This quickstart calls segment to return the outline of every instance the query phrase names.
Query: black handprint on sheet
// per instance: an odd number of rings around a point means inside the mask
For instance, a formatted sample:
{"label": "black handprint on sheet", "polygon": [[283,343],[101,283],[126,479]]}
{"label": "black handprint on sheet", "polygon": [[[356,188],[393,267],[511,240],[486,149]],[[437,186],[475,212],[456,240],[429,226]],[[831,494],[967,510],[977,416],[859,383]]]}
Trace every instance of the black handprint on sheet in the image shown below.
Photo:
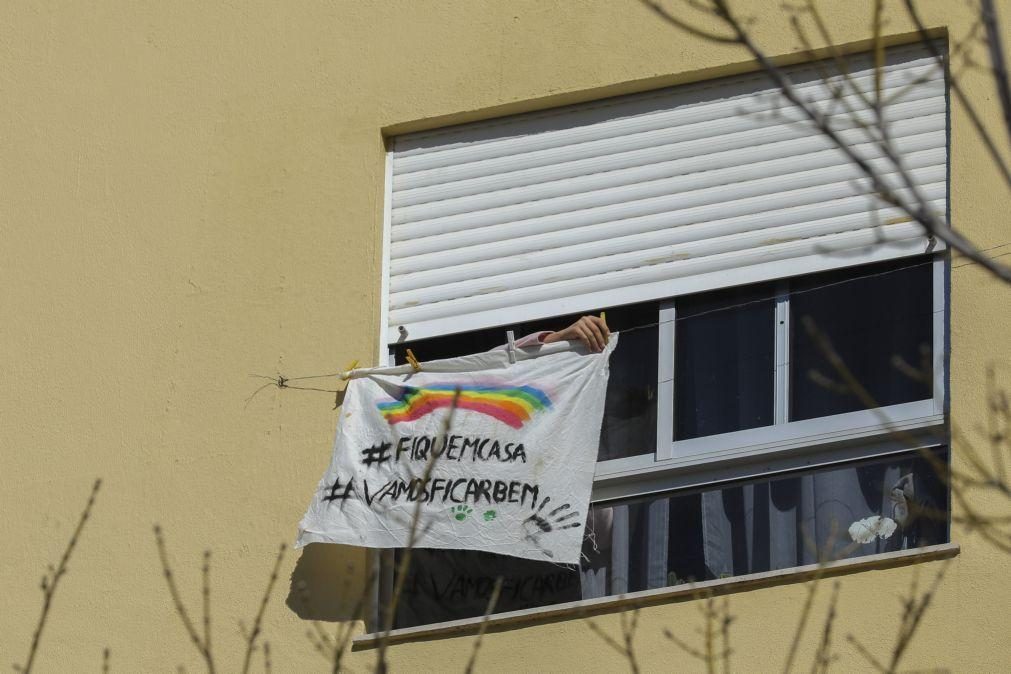
{"label": "black handprint on sheet", "polygon": [[[565,503],[548,512],[544,512],[546,506],[550,501],[550,497],[545,497],[539,505],[536,511],[523,521],[523,528],[526,533],[525,538],[540,547],[540,537],[553,531],[575,528],[583,526],[577,511],[571,510],[571,503]],[[552,552],[542,548],[542,552],[549,557],[554,557]]]}

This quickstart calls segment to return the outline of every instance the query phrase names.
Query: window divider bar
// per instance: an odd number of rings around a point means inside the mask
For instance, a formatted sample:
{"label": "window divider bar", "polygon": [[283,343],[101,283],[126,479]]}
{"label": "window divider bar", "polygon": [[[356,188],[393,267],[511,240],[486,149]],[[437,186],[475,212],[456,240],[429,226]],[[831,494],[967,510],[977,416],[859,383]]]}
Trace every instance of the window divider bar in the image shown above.
{"label": "window divider bar", "polygon": [[775,316],[775,383],[774,424],[786,424],[789,419],[789,362],[790,346],[789,342],[790,328],[789,293],[789,287],[787,283],[783,283],[779,286],[776,299]]}
{"label": "window divider bar", "polygon": [[946,374],[949,369],[948,357],[950,353],[949,336],[947,332],[949,310],[948,279],[949,256],[935,256],[932,268],[932,311],[933,395],[935,413],[946,414],[948,402],[948,379]]}
{"label": "window divider bar", "polygon": [[673,300],[662,303],[659,312],[658,341],[657,412],[657,431],[655,461],[663,461],[673,458],[674,428],[674,407],[675,327],[676,311],[675,304]]}

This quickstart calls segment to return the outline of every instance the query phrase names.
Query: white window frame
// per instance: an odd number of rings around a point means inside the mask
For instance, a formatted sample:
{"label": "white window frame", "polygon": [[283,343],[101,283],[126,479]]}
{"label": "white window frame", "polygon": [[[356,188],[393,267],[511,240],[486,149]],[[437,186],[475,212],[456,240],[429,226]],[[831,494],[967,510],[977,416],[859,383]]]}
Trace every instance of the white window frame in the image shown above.
{"label": "white window frame", "polygon": [[[775,312],[774,425],[677,441],[673,440],[676,324],[676,297],[661,302],[658,315],[657,394],[657,439],[654,453],[597,462],[591,502],[600,505],[615,501],[616,518],[625,512],[620,500],[692,488],[712,488],[722,483],[761,478],[791,470],[819,468],[942,446],[948,443],[946,421],[948,386],[948,333],[950,256],[942,252],[931,259],[933,397],[923,400],[798,421],[788,421],[790,332],[789,292],[786,278],[778,281]],[[372,592],[379,600],[373,603],[368,622],[371,630],[377,630],[381,619],[379,608],[392,594],[392,574],[380,572],[393,567],[393,550],[375,551],[370,559],[375,573]],[[660,566],[666,559],[666,539],[655,546],[654,562]],[[392,344],[384,344],[390,364],[395,364]],[[627,535],[627,528],[615,527],[616,535]],[[613,594],[619,594],[622,580],[618,577]],[[654,516],[666,517],[666,511],[661,508]]]}
{"label": "white window frame", "polygon": [[657,437],[655,453],[597,462],[592,500],[596,501],[632,497],[675,488],[713,484],[797,468],[871,457],[912,448],[893,439],[894,432],[923,432],[923,446],[940,445],[936,431],[944,428],[947,392],[947,255],[936,255],[932,261],[932,352],[935,360],[933,394],[930,399],[798,421],[788,421],[789,387],[789,298],[784,282],[776,299],[775,342],[774,425],[683,440],[673,441],[676,320],[675,299],[663,301],[659,314],[657,394]]}
{"label": "white window frame", "polygon": [[[932,261],[932,350],[935,361],[933,395],[930,399],[797,421],[788,421],[790,332],[789,292],[785,278],[779,282],[775,313],[774,425],[677,441],[673,440],[676,319],[675,297],[661,302],[658,318],[657,403],[656,449],[653,453],[596,462],[592,502],[628,498],[688,487],[702,487],[800,468],[810,468],[911,450],[910,437],[915,439],[919,448],[943,445],[947,392],[947,293],[948,255],[936,253]],[[392,343],[384,344],[390,366],[394,364]],[[903,442],[893,437],[899,431],[907,436]]]}

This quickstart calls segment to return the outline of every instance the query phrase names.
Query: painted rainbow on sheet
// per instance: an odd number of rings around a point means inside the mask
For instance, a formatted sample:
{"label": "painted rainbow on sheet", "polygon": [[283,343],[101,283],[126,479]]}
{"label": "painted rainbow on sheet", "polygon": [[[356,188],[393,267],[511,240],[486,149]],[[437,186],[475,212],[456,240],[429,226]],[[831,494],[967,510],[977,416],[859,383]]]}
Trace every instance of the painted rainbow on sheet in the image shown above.
{"label": "painted rainbow on sheet", "polygon": [[405,386],[399,396],[392,401],[377,403],[380,412],[390,425],[416,420],[438,409],[451,407],[456,388],[460,388],[460,396],[457,405],[458,409],[464,409],[478,412],[494,418],[514,428],[521,428],[535,413],[551,407],[551,400],[544,392],[531,386],[433,384],[423,387]]}

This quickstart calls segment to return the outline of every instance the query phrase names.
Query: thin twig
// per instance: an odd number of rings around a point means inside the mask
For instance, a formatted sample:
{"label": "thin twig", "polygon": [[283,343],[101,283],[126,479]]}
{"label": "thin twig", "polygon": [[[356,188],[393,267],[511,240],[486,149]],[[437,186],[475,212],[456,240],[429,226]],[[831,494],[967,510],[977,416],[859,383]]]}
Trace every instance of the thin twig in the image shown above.
{"label": "thin twig", "polygon": [[634,646],[634,640],[638,625],[639,615],[639,608],[629,611],[623,611],[619,616],[621,635],[621,643],[601,628],[591,619],[587,618],[586,622],[589,628],[609,646],[627,660],[630,670],[634,674],[641,672]]}
{"label": "thin twig", "polygon": [[[902,210],[922,226],[928,235],[937,237],[951,247],[977,263],[1003,282],[1011,284],[1011,268],[983,255],[974,244],[939,218],[923,195],[920,187],[903,165],[902,158],[884,136],[878,146],[895,166],[897,174],[913,197],[913,203],[909,203],[897,194],[874,166],[843,140],[826,115],[803,99],[789,78],[756,43],[742,21],[730,9],[726,0],[713,0],[712,15],[719,19],[733,32],[733,39],[720,38],[724,41],[735,42],[745,48],[778,88],[783,97],[802,113],[869,181],[873,192],[882,201]],[[685,31],[684,23],[650,0],[640,0],[672,25]]]}
{"label": "thin twig", "polygon": [[352,619],[348,621],[346,626],[339,627],[337,636],[334,642],[333,648],[332,673],[336,674],[340,671],[340,667],[343,656],[346,652],[351,640],[355,626],[353,621],[360,620],[376,575],[375,569],[369,564],[362,592],[359,595],[352,613]]}
{"label": "thin twig", "polygon": [[820,565],[811,583],[807,584],[807,596],[803,605],[799,621],[794,633],[783,669],[784,674],[793,671],[793,664],[804,632],[806,628],[822,574],[824,566]]}
{"label": "thin twig", "polygon": [[919,599],[915,595],[915,589],[911,590],[896,645],[893,650],[888,672],[896,671],[901,660],[907,651],[918,628],[937,591],[949,565],[950,558],[942,564],[929,589]]}
{"label": "thin twig", "polygon": [[162,530],[159,525],[155,525],[153,529],[162,568],[174,607],[188,635],[207,665],[208,672],[212,674],[215,670],[213,656],[208,644],[204,643],[199,636],[179,594],[169,562]]}
{"label": "thin twig", "polygon": [[207,651],[211,653],[211,629],[210,606],[210,564],[211,550],[205,550],[202,571],[203,626],[204,632],[203,642]]}
{"label": "thin twig", "polygon": [[730,663],[730,656],[733,652],[730,645],[730,626],[734,619],[730,614],[729,609],[729,598],[724,596],[723,607],[723,615],[721,619],[721,628],[722,648],[723,670],[724,674],[730,674],[731,670]]}
{"label": "thin twig", "polygon": [[[402,553],[396,572],[396,578],[391,599],[385,611],[385,625],[378,643],[376,673],[385,674],[388,668],[386,657],[389,641],[389,636],[393,628],[397,607],[405,585],[414,546],[427,529],[419,530],[423,499],[417,499],[408,531],[408,539]],[[457,386],[442,429],[442,438],[448,437],[459,402],[461,389]],[[420,479],[419,489],[423,490],[430,480],[440,454],[431,452],[426,462],[425,468]]]}
{"label": "thin twig", "polygon": [[981,0],[980,11],[981,19],[985,28],[990,55],[994,82],[1000,102],[1006,130],[1009,140],[1011,140],[1011,86],[1009,86],[1008,76],[997,13],[992,0]]}
{"label": "thin twig", "polygon": [[67,566],[76,546],[84,526],[89,518],[99,490],[101,485],[101,479],[96,479],[84,509],[56,568],[49,567],[50,571],[42,579],[40,584],[43,594],[43,603],[42,610],[34,631],[26,663],[20,671],[28,674],[32,669],[44,628],[46,624],[56,590],[60,580],[67,573]]}
{"label": "thin twig", "polygon": [[837,612],[838,598],[840,588],[840,584],[837,580],[833,585],[833,589],[828,608],[820,642],[812,667],[812,674],[816,674],[820,672],[823,674],[828,671],[828,668],[833,658],[831,654],[831,640],[833,627]]}
{"label": "thin twig", "polygon": [[283,543],[279,547],[278,553],[270,576],[251,629],[247,638],[247,645],[242,670],[243,674],[246,674],[249,670],[252,654],[255,647],[256,640],[262,632],[262,619],[274,585],[278,577],[281,564],[285,555],[287,548],[287,544]]}
{"label": "thin twig", "polygon": [[[998,148],[997,144],[983,123],[982,118],[960,85],[959,81],[955,77],[950,77],[948,83],[949,89],[955,96],[965,112],[993,162],[997,167],[1007,186],[1011,188],[1011,169],[1005,161]],[[927,47],[938,64],[945,65],[948,60],[938,51],[930,37],[928,31],[917,10],[913,0],[904,0],[907,13],[914,24],[922,43]]]}
{"label": "thin twig", "polygon": [[466,674],[472,674],[475,666],[477,657],[490,617],[494,612],[496,606],[500,595],[504,580],[504,576],[498,576],[496,580],[477,634],[465,670]]}
{"label": "thin twig", "polygon": [[887,672],[888,670],[874,656],[854,635],[850,634],[847,637],[847,641],[853,645],[857,649],[858,653],[862,656],[879,672]]}
{"label": "thin twig", "polygon": [[644,4],[660,17],[684,31],[690,34],[704,39],[709,41],[732,44],[738,41],[732,36],[724,36],[701,29],[691,25],[670,13],[657,2],[650,0],[643,0]]}
{"label": "thin twig", "polygon": [[[729,613],[729,599],[724,599],[722,610],[718,608],[711,590],[695,593],[695,601],[705,600],[698,608],[705,621],[701,631],[703,642],[702,648],[696,648],[679,638],[668,627],[663,630],[664,636],[689,655],[703,662],[708,673],[715,674],[718,660],[722,662],[723,671],[727,674],[730,670],[730,656],[732,652],[729,640],[729,628],[734,619]],[[718,654],[715,644],[718,630],[722,644]]]}

